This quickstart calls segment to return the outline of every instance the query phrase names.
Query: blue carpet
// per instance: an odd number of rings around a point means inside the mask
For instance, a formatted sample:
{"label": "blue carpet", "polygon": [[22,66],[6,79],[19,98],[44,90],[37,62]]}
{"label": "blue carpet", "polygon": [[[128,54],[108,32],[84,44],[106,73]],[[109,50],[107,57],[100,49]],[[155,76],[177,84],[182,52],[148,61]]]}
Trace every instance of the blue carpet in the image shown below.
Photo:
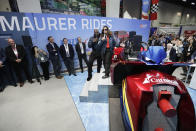
{"label": "blue carpet", "polygon": [[[80,115],[82,121],[86,130],[87,131],[109,131],[109,108],[108,99],[108,95],[106,95],[103,102],[102,103],[98,102],[94,102],[93,97],[92,95],[92,100],[90,100],[87,102],[80,102],[79,96],[86,81],[86,80],[88,73],[86,72],[82,73],[77,73],[77,76],[67,76],[69,75],[64,76],[64,78],[71,94],[78,111]],[[104,92],[104,95],[106,94],[105,92],[108,92],[107,88],[101,88],[102,92]],[[91,99],[90,97],[89,99]],[[100,94],[99,95],[100,97]]]}
{"label": "blue carpet", "polygon": [[195,111],[196,113],[196,90],[191,88],[187,87],[187,89],[192,99],[194,105]]}

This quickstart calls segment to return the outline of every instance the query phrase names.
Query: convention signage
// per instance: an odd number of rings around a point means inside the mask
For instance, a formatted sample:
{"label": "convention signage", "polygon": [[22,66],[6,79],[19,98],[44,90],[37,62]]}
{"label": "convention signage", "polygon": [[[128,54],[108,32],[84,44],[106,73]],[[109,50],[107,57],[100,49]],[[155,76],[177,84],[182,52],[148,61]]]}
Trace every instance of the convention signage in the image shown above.
{"label": "convention signage", "polygon": [[[150,21],[146,20],[125,19],[117,18],[100,17],[92,16],[70,15],[61,14],[27,13],[20,13],[0,12],[0,47],[5,47],[7,44],[6,39],[10,37],[14,39],[17,44],[25,45],[25,41],[24,37],[29,37],[32,42],[32,44],[37,46],[42,49],[46,50],[46,45],[48,42],[47,37],[52,35],[56,43],[60,46],[63,38],[67,38],[70,44],[74,46],[77,42],[77,37],[81,37],[83,42],[87,44],[89,39],[93,34],[93,30],[98,29],[101,33],[101,30],[104,25],[108,26],[111,31],[122,31],[127,32],[128,35],[130,31],[135,31],[137,36],[138,35],[142,36],[142,41],[148,42],[148,40],[150,29]],[[76,68],[78,65],[77,54],[75,56]],[[92,50],[88,48],[87,51],[89,52]]]}

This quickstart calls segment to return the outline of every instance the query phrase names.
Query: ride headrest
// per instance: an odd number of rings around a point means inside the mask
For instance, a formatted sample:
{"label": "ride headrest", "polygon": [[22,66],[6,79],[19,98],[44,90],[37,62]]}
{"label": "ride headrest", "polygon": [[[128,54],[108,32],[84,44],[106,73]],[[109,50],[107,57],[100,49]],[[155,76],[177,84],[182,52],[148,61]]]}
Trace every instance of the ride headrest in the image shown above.
{"label": "ride headrest", "polygon": [[163,64],[164,60],[166,57],[166,53],[163,46],[150,46],[148,50],[146,51],[141,52],[140,56],[139,54],[139,59],[149,65],[158,65]]}

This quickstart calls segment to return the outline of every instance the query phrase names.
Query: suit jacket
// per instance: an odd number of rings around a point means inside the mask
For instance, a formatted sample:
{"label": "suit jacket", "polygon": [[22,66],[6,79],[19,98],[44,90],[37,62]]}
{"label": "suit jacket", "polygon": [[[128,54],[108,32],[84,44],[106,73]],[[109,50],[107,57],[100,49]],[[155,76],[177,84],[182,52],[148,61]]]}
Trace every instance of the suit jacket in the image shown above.
{"label": "suit jacket", "polygon": [[[53,43],[54,44],[54,49],[53,46],[49,43],[46,45],[46,47],[49,53],[49,59],[54,60],[55,59],[55,56],[59,56],[59,48],[58,45],[56,43]],[[55,49],[56,51],[53,51]],[[57,54],[57,55],[56,55]]]}
{"label": "suit jacket", "polygon": [[3,65],[6,59],[5,53],[3,49],[4,48],[0,48],[0,61],[3,62]]}
{"label": "suit jacket", "polygon": [[[105,39],[106,40],[102,40],[101,36],[98,43],[98,47],[101,52],[102,58],[104,55],[106,50],[107,40]],[[116,43],[113,37],[111,35],[109,38],[110,51],[113,55],[114,46],[115,48]]]}
{"label": "suit jacket", "polygon": [[[66,60],[68,58],[66,52],[64,45],[64,44],[60,46],[60,51],[61,57],[64,59],[62,60]],[[74,57],[74,50],[72,45],[70,44],[68,44],[69,52],[70,58],[73,59]]]}
{"label": "suit jacket", "polygon": [[[15,55],[13,50],[11,46],[7,46],[9,47],[6,47],[6,56],[9,62],[13,63],[17,63],[16,60],[17,59],[16,55]],[[16,43],[16,47],[18,54],[18,59],[19,59],[23,60],[20,62],[26,62],[25,57],[26,53],[24,47],[21,45],[17,45]]]}
{"label": "suit jacket", "polygon": [[169,59],[173,62],[177,62],[177,57],[176,50],[172,47],[169,54]]}
{"label": "suit jacket", "polygon": [[[79,43],[78,42],[75,46],[76,51],[78,55],[79,58],[81,55],[82,55]],[[84,42],[82,42],[83,47],[84,51],[84,55],[86,55],[86,46]]]}

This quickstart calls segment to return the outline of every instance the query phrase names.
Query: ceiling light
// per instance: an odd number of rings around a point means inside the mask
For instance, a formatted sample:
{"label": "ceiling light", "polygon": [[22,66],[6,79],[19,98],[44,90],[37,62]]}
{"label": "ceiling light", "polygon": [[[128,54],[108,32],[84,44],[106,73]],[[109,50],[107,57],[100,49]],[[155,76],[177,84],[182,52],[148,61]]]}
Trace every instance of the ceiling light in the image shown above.
{"label": "ceiling light", "polygon": [[186,2],[188,0],[183,0],[181,1]]}
{"label": "ceiling light", "polygon": [[191,5],[195,5],[194,1],[193,3],[192,1]]}

